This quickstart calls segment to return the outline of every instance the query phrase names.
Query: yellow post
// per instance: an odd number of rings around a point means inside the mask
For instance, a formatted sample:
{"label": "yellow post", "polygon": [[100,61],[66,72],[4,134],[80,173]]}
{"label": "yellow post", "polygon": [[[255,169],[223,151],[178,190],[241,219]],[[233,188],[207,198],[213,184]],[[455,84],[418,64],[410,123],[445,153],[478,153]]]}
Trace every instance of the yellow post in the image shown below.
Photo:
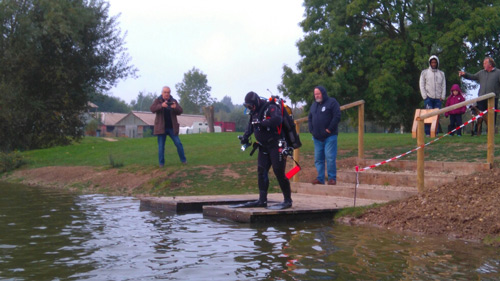
{"label": "yellow post", "polygon": [[[423,192],[424,190],[424,149],[423,147],[418,150],[417,151],[417,187],[419,192]],[[424,136],[425,136],[424,125],[424,120],[420,120],[420,118],[418,118],[417,133],[417,144],[419,147],[423,145],[424,145],[425,141]]]}
{"label": "yellow post", "polygon": [[358,108],[358,160],[360,160],[364,159],[364,104],[360,104]]}
{"label": "yellow post", "polygon": [[[295,160],[296,161],[299,162],[299,149],[295,149],[293,153],[293,156]],[[300,123],[296,121],[294,121],[296,127],[296,131],[299,136],[300,134]],[[299,182],[299,175],[297,172],[297,174],[293,176],[293,182]],[[292,166],[295,167],[296,165],[295,161]]]}
{"label": "yellow post", "polygon": [[494,97],[488,99],[488,109],[490,109],[487,113],[487,122],[488,120],[487,127],[487,163],[489,163],[491,167],[492,167],[494,160],[494,122],[494,108]]}

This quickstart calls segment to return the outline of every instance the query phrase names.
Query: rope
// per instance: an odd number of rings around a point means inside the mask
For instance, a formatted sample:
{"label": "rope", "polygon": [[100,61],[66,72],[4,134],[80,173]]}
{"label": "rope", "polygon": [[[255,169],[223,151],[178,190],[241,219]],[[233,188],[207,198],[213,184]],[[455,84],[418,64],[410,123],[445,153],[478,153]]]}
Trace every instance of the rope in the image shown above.
{"label": "rope", "polygon": [[[412,153],[441,139],[445,137],[471,123],[477,119],[480,118],[490,110],[494,108],[490,108],[480,113],[476,116],[474,116],[469,120],[451,131],[425,144],[419,146],[409,151],[399,155],[375,164],[359,169],[360,172],[365,171],[393,161]],[[496,112],[500,112],[500,110],[495,110]]]}

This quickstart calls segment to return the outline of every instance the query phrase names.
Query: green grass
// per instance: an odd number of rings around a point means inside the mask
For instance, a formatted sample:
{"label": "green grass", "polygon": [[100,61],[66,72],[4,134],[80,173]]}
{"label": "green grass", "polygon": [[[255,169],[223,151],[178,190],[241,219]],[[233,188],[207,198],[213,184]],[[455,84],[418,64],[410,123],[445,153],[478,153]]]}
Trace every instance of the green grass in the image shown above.
{"label": "green grass", "polygon": [[[162,176],[156,177],[135,192],[161,196],[254,193],[257,189],[257,179],[256,175],[257,155],[249,156],[250,148],[241,153],[238,133],[222,133],[218,134],[198,134],[184,135],[180,136],[189,165],[181,165],[175,147],[169,138],[166,144],[165,167],[162,171]],[[86,137],[81,142],[71,145],[23,152],[22,154],[27,163],[26,168],[34,168],[48,166],[91,166],[100,169],[111,169],[110,156],[119,171],[138,173],[152,173],[158,170],[157,142],[155,137],[139,139],[120,138],[115,143],[94,137]],[[486,136],[472,137],[466,135],[462,137],[446,137],[425,148],[426,160],[486,162]],[[365,134],[364,145],[366,158],[385,160],[410,150],[416,147],[416,140],[409,134]],[[341,133],[338,138],[338,159],[357,156],[357,133]],[[313,158],[314,150],[311,134],[301,133],[301,139],[304,146],[300,149],[301,157]],[[273,188],[278,184],[271,171],[271,192],[278,191]],[[401,159],[416,159],[416,152],[412,154]],[[500,156],[500,149],[496,148],[495,156]],[[496,143],[500,143],[500,136],[496,136]],[[86,183],[80,188],[85,189]],[[229,169],[230,175],[225,174]]]}
{"label": "green grass", "polygon": [[381,206],[388,204],[388,203],[381,204],[375,203],[367,206],[353,207],[349,207],[341,209],[340,211],[335,214],[334,219],[338,219],[345,216],[357,218],[364,214],[367,210],[380,207]]}

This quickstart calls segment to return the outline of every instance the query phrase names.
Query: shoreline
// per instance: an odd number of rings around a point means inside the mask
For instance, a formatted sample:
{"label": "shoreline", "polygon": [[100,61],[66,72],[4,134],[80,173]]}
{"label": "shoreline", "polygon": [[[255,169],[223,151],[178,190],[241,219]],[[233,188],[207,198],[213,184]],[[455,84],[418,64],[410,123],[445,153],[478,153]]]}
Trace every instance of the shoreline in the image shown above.
{"label": "shoreline", "polygon": [[[370,209],[357,218],[347,216],[335,219],[336,222],[351,225],[362,225],[417,235],[426,235],[443,237],[473,242],[481,242],[491,245],[500,246],[500,212],[497,207],[497,202],[500,202],[500,168],[494,169],[459,178],[457,181],[427,190],[421,194]],[[134,196],[150,196],[143,187],[152,179],[166,176],[162,169],[153,169],[147,173],[140,173],[124,172],[117,169],[106,169],[84,166],[60,167],[53,166],[30,169],[20,169],[3,176],[0,180],[12,183],[19,183],[31,186],[43,186],[49,188],[60,188],[87,194],[98,193],[109,195]]]}

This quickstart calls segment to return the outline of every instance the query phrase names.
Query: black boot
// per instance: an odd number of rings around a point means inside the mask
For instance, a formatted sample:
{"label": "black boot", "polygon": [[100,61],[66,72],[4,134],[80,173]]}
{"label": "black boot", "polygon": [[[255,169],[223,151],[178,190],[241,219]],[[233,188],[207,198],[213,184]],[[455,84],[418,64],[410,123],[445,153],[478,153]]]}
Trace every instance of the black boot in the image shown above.
{"label": "black boot", "polygon": [[267,207],[267,202],[265,201],[255,200],[257,201],[250,201],[245,203],[234,205],[229,206],[232,208],[246,208],[263,207]]}
{"label": "black boot", "polygon": [[267,207],[267,209],[272,210],[280,210],[287,209],[292,207],[292,202],[290,201],[284,201],[284,202]]}

